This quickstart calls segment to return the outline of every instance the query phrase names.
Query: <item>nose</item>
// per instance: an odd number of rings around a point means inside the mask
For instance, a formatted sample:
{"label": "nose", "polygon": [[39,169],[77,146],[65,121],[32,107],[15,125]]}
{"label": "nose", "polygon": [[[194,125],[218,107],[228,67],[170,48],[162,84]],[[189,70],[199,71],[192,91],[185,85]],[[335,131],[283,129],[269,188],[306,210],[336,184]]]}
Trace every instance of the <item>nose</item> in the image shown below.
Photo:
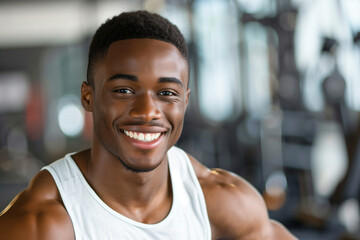
{"label": "nose", "polygon": [[132,109],[131,109],[129,115],[133,118],[135,118],[141,120],[145,122],[149,122],[153,120],[160,119],[161,117],[161,113],[154,98],[151,93],[143,93],[137,97],[133,103]]}

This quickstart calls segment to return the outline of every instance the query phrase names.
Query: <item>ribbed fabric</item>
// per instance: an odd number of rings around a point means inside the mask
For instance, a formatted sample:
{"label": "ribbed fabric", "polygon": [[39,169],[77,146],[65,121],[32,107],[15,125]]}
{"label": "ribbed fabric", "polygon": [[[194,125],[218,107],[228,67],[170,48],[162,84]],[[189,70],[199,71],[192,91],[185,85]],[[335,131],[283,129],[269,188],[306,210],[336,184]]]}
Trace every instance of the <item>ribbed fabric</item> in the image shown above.
{"label": "ribbed fabric", "polygon": [[207,240],[211,239],[211,231],[203,193],[189,158],[185,152],[176,147],[172,147],[167,153],[173,193],[173,201],[171,209],[167,217],[160,222],[155,224],[146,224],[138,222],[124,216],[112,209],[104,203],[89,185],[76,164],[70,154],[43,168],[51,173],[55,181],[66,209],[72,221],[76,239],[79,240],[129,239],[144,240],[152,239],[161,240]]}

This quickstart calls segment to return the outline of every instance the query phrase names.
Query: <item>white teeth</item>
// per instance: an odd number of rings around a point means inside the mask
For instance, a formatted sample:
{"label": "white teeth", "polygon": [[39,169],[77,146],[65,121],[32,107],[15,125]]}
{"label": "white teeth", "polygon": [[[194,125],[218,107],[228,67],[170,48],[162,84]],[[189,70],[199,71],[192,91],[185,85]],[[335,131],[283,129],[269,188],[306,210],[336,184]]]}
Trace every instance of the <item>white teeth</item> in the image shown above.
{"label": "white teeth", "polygon": [[141,133],[128,131],[124,130],[124,133],[131,138],[136,139],[141,141],[146,142],[152,141],[158,139],[160,137],[161,133]]}
{"label": "white teeth", "polygon": [[156,135],[157,134],[151,134],[151,140],[153,140],[157,138]]}

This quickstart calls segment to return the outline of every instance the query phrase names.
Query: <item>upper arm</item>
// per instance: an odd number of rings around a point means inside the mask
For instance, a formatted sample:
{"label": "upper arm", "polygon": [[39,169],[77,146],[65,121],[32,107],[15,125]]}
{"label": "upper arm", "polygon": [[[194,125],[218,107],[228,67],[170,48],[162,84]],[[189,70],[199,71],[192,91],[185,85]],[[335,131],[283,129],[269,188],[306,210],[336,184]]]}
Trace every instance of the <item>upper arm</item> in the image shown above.
{"label": "upper arm", "polygon": [[[20,209],[15,211],[9,211],[0,217],[0,239],[8,240],[13,239],[19,240],[23,239],[30,240],[41,240],[74,239],[74,236],[71,223],[68,221],[68,217],[63,213],[62,209],[56,206],[43,206],[41,210]],[[53,205],[51,202],[49,205]]]}
{"label": "upper arm", "polygon": [[212,230],[213,239],[221,238],[224,239],[285,239],[295,239],[282,225],[269,219],[266,207],[262,196],[248,183],[240,177],[232,173],[219,169],[209,170],[189,155],[204,193],[209,218]]}
{"label": "upper arm", "polygon": [[261,229],[266,227],[266,221],[267,215],[265,207],[262,203],[261,198],[257,196],[257,192],[253,190],[251,186],[247,186],[245,182],[240,181],[229,176],[227,172],[218,169],[218,170],[211,170],[210,180],[206,181],[202,180],[202,184],[213,235],[215,239],[220,238],[233,239],[250,237],[255,240],[259,238],[253,234],[259,235]]}
{"label": "upper arm", "polygon": [[72,227],[71,221],[65,209],[58,198],[58,193],[51,177],[48,172],[41,172],[33,179],[28,188],[17,196],[4,211],[0,217],[0,240],[5,239],[14,239],[19,240],[24,239],[28,240],[35,239],[41,240],[50,239],[74,239],[74,233]]}
{"label": "upper arm", "polygon": [[204,195],[206,199],[210,221],[213,229],[214,238],[218,238],[243,239],[266,239],[270,240],[281,239],[295,239],[283,226],[276,222],[269,219],[266,207],[262,197],[251,185],[241,178],[223,170],[213,170],[214,178],[212,186],[205,187]]}

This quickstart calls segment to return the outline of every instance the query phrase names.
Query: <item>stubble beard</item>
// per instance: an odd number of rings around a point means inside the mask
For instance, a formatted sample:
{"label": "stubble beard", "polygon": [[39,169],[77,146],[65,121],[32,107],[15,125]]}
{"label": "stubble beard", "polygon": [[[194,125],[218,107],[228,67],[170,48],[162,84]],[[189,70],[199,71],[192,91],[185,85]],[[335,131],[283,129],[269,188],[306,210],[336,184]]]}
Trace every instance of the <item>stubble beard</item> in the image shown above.
{"label": "stubble beard", "polygon": [[135,168],[130,166],[123,161],[119,156],[115,155],[120,162],[125,168],[127,170],[133,173],[145,173],[150,172],[154,170],[161,164],[163,160],[162,160],[155,166],[151,168],[143,169]]}

